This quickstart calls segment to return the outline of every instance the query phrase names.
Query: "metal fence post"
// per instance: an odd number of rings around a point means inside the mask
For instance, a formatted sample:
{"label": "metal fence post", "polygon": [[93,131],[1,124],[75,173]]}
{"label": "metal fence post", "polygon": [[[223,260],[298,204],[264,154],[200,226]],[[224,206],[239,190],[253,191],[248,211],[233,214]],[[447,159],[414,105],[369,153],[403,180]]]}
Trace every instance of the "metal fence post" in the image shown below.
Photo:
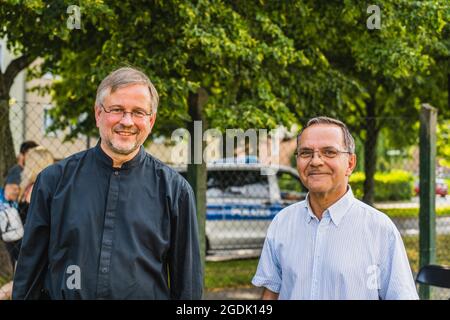
{"label": "metal fence post", "polygon": [[[435,205],[435,172],[436,150],[436,135],[437,113],[436,109],[427,104],[423,104],[421,109],[420,118],[420,202],[419,225],[419,240],[420,248],[419,267],[434,263],[436,258]],[[419,293],[421,299],[430,299],[431,295],[431,287],[420,284]]]}
{"label": "metal fence post", "polygon": [[206,164],[203,158],[203,151],[206,143],[203,140],[203,134],[205,130],[206,124],[205,118],[203,112],[203,108],[207,101],[208,96],[205,90],[200,88],[196,93],[190,93],[188,98],[189,114],[191,117],[191,122],[187,124],[190,135],[189,162],[187,170],[187,179],[193,189],[195,196],[197,212],[197,218],[199,233],[200,250],[203,275],[205,272],[206,250],[206,233],[205,229],[206,221],[206,191],[207,171]]}

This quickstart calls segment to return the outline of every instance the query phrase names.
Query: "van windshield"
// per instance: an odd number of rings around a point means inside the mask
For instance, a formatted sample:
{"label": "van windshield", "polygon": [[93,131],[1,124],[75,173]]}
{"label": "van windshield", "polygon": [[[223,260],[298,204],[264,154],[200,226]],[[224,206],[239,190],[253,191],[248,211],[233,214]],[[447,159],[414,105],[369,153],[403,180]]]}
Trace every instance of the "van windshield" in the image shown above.
{"label": "van windshield", "polygon": [[267,176],[261,175],[259,170],[255,171],[227,170],[221,171],[209,171],[207,175],[207,197],[223,197],[246,198],[264,198],[268,199],[270,195]]}

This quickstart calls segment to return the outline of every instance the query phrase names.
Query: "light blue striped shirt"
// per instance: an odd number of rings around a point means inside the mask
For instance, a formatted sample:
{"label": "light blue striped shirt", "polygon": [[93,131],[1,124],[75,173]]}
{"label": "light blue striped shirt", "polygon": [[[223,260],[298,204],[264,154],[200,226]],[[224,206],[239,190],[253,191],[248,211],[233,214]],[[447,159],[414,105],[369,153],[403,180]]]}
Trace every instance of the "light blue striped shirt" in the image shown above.
{"label": "light blue striped shirt", "polygon": [[416,288],[401,236],[394,224],[386,215],[354,198],[351,187],[346,194],[338,201],[325,211],[320,222],[310,208],[308,199],[285,208],[276,215],[269,228],[256,273],[252,281],[255,286],[263,286],[274,292],[279,293],[279,299],[327,299],[418,299]]}

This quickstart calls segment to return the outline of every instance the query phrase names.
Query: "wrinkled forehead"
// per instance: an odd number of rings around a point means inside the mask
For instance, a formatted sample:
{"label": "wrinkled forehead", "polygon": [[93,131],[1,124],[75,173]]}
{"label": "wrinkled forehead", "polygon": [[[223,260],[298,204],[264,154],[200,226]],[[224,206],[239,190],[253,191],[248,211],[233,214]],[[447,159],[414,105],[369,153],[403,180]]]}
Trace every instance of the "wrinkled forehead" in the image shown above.
{"label": "wrinkled forehead", "polygon": [[335,125],[329,124],[316,124],[318,125],[313,125],[307,128],[302,132],[298,141],[298,146],[302,148],[314,148],[334,147],[340,149],[345,147],[343,131],[340,127]]}

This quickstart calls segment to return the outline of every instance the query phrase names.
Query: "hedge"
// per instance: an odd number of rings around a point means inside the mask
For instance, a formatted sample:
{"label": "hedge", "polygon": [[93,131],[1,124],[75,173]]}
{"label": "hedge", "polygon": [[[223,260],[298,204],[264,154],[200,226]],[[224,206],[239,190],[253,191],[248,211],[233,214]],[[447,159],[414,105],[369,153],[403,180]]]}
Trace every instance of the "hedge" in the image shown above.
{"label": "hedge", "polygon": [[[379,210],[387,215],[392,218],[418,218],[419,214],[419,208],[398,208],[386,209],[382,208],[384,209],[377,209]],[[450,216],[450,206],[445,206],[441,207],[437,207],[436,210],[436,216],[440,217],[441,216]]]}
{"label": "hedge", "polygon": [[[376,173],[374,178],[375,180],[375,201],[390,201],[409,200],[413,195],[413,186],[414,178],[412,174],[408,172],[400,170],[394,170],[388,173]],[[362,172],[356,172],[350,176],[349,182],[352,188],[355,197],[361,199],[363,196],[363,187],[365,179],[365,174]]]}

